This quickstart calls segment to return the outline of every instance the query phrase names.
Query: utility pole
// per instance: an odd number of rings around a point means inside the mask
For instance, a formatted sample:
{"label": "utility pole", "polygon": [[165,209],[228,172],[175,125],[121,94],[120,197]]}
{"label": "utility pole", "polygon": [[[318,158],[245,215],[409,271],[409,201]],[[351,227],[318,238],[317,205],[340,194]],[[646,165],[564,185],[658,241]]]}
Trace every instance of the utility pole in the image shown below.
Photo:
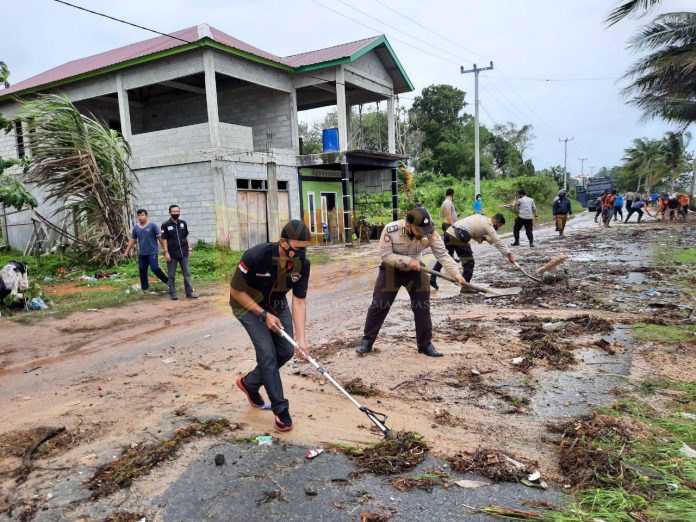
{"label": "utility pole", "polygon": [[473,71],[475,78],[475,184],[474,197],[480,193],[480,156],[479,133],[479,99],[478,84],[479,72],[490,70],[494,70],[493,61],[490,61],[490,67],[478,68],[476,64],[473,64],[473,69],[465,70],[463,66],[460,69],[461,74],[472,73]]}
{"label": "utility pole", "polygon": [[581,161],[581,173],[580,171],[581,176],[584,175],[584,161],[585,161],[589,158],[579,158],[577,159]]}
{"label": "utility pole", "polygon": [[564,139],[559,139],[559,142],[565,142],[564,145],[564,178],[563,189],[567,191],[567,142],[569,141],[573,141],[575,137],[570,137],[569,139],[568,137]]}

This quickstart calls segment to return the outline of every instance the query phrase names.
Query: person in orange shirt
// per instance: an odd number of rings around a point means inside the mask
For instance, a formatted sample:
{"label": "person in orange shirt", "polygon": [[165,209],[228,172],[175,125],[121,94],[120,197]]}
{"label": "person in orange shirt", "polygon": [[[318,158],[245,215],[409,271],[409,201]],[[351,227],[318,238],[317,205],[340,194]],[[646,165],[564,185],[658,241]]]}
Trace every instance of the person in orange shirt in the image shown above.
{"label": "person in orange shirt", "polygon": [[609,222],[610,222],[614,212],[614,204],[616,200],[616,191],[611,192],[608,188],[602,198],[602,215],[603,223],[606,228],[610,228]]}
{"label": "person in orange shirt", "polygon": [[682,194],[679,198],[679,202],[680,206],[679,213],[686,222],[688,214],[688,209],[690,202],[690,196],[687,194]]}

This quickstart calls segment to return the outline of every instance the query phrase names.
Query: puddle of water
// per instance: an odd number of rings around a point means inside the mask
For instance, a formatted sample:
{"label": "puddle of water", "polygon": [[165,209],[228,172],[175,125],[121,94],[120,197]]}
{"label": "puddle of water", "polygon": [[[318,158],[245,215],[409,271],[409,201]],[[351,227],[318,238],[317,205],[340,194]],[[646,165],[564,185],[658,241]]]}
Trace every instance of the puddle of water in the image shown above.
{"label": "puddle of water", "polygon": [[624,279],[626,283],[633,284],[643,284],[646,280],[646,274],[642,272],[629,272]]}
{"label": "puddle of water", "polygon": [[641,266],[645,256],[641,253],[633,254],[605,253],[607,254],[589,253],[576,253],[571,255],[571,260],[582,262],[599,262],[604,265],[623,265],[627,264],[633,266]]}
{"label": "puddle of water", "polygon": [[[610,392],[612,388],[625,384],[625,379],[617,376],[630,375],[631,358],[630,350],[612,355],[595,348],[586,348],[575,352],[579,365],[570,371],[545,371],[532,400],[532,407],[535,413],[545,420],[556,420],[564,417],[580,415],[595,407],[612,403],[616,397]],[[614,332],[601,337],[609,341],[618,341],[629,348],[633,340],[628,333],[631,327],[627,325],[616,325]]]}

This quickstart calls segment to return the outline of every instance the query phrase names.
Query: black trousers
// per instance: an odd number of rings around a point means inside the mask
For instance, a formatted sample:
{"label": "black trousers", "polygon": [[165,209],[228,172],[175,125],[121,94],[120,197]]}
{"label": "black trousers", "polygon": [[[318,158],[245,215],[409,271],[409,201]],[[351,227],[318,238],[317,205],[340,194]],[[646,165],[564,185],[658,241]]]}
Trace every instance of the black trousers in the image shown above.
{"label": "black trousers", "polygon": [[628,213],[624,222],[627,223],[632,215],[635,213],[639,214],[638,215],[638,221],[640,224],[643,214],[643,210],[641,209],[633,210],[635,209],[629,209]]}
{"label": "black trousers", "polygon": [[[279,369],[292,358],[294,353],[294,347],[283,337],[271,331],[253,313],[245,313],[237,318],[242,324],[247,332],[255,348],[257,365],[245,378],[245,385],[250,389],[258,391],[260,387],[264,386],[270,400],[273,412],[277,414],[288,408],[289,403],[284,397],[283,388]],[[286,308],[275,314],[281,321],[288,335],[293,336],[293,328],[291,312]]]}
{"label": "black trousers", "polygon": [[[469,242],[463,242],[453,238],[449,234],[444,234],[444,242],[450,257],[456,252],[456,253],[460,260],[463,268],[462,270],[462,274],[466,281],[470,282],[472,278],[475,264],[475,262],[472,249]],[[439,271],[443,268],[439,261],[434,266],[432,270]]]}
{"label": "black trousers", "polygon": [[428,278],[426,272],[406,271],[400,270],[383,263],[380,267],[374,289],[372,302],[368,310],[364,330],[364,339],[374,342],[378,335],[382,325],[401,287],[405,287],[411,299],[411,307],[414,315],[416,330],[418,348],[424,348],[432,341],[432,325],[430,311],[430,290]]}
{"label": "black trousers", "polygon": [[596,212],[594,220],[597,222],[602,213],[602,209],[601,205],[596,208]]}
{"label": "black trousers", "polygon": [[514,223],[513,232],[514,242],[519,244],[519,238],[522,227],[525,227],[525,232],[530,244],[533,243],[533,219],[524,219],[517,216]]}
{"label": "black trousers", "polygon": [[617,215],[621,217],[620,218],[619,221],[623,221],[623,217],[622,206],[614,206],[614,221],[618,220],[617,219]]}

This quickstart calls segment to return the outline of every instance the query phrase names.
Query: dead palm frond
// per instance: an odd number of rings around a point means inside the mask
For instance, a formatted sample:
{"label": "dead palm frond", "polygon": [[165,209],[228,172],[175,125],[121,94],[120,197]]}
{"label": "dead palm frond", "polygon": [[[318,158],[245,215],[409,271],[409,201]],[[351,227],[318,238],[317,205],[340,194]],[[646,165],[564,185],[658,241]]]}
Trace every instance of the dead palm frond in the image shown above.
{"label": "dead palm frond", "polygon": [[[86,253],[92,262],[106,265],[114,264],[128,239],[131,219],[132,175],[127,163],[130,153],[129,145],[118,132],[105,127],[96,118],[84,115],[66,98],[56,95],[45,95],[23,103],[22,116],[29,128],[31,159],[27,180],[42,189],[46,201],[55,203],[57,207],[55,214],[70,214],[81,231],[81,239],[92,247]],[[81,241],[74,246],[80,249],[85,249]]]}

